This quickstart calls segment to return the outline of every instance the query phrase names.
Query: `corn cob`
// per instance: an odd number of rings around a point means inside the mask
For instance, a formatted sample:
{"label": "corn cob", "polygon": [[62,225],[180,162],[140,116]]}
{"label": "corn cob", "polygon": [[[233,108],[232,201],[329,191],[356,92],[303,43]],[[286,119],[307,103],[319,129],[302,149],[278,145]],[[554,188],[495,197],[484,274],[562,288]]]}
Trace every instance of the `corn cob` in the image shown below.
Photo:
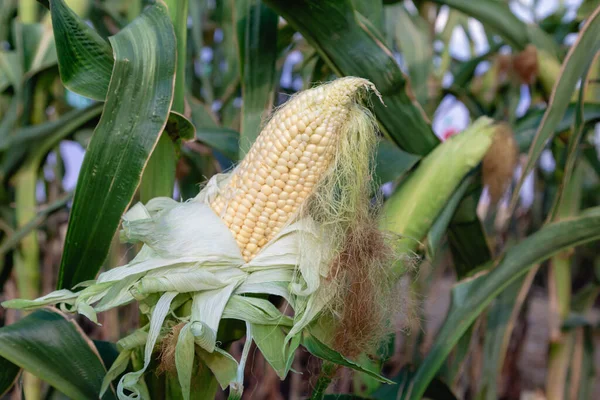
{"label": "corn cob", "polygon": [[265,126],[244,159],[233,172],[230,182],[210,203],[211,207],[222,218],[233,234],[246,261],[251,260],[297,213],[301,206],[311,194],[319,179],[330,166],[336,155],[336,143],[347,121],[351,107],[361,89],[375,88],[370,81],[361,78],[347,77],[300,93],[291,99],[275,113]]}

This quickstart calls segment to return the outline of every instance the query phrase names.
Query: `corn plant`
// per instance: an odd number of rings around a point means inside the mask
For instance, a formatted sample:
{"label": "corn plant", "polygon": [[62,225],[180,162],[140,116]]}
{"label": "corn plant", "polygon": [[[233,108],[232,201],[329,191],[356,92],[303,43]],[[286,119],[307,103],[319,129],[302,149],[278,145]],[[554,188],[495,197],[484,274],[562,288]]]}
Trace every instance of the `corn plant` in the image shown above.
{"label": "corn plant", "polygon": [[[0,213],[0,322],[0,394],[25,398],[122,399],[303,398],[413,399],[512,398],[520,396],[518,359],[525,314],[542,286],[548,316],[542,331],[547,332],[543,386],[546,399],[588,399],[594,394],[594,306],[600,289],[595,242],[600,238],[600,212],[597,208],[600,166],[593,126],[600,120],[598,95],[600,8],[590,0],[567,12],[565,5],[541,20],[532,5],[533,23],[526,24],[515,13],[516,2],[449,0],[421,1],[305,0],[101,0],[0,0]],[[462,102],[470,121],[460,132],[434,133],[432,120],[450,95]],[[72,160],[64,146],[75,144],[86,150],[74,189],[66,186]],[[455,31],[465,32],[471,55],[462,60],[453,56]],[[447,295],[444,316],[437,322],[422,303]],[[487,51],[472,51],[479,40],[486,40]],[[522,111],[523,91],[529,92],[530,104]],[[442,295],[439,282],[451,282],[451,288]],[[553,159],[554,168],[546,168],[540,158]],[[419,323],[438,322],[435,331]]]}

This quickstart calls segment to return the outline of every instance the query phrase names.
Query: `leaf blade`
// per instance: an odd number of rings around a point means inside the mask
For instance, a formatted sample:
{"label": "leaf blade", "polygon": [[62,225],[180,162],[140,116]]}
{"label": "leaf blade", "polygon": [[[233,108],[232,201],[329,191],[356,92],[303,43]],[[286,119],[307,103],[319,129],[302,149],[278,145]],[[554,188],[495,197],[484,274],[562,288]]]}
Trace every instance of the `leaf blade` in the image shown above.
{"label": "leaf blade", "polygon": [[[65,318],[61,313],[48,309],[41,309],[29,315],[16,323],[0,329],[0,355],[13,363],[39,377],[68,396],[75,399],[86,399],[97,398],[103,378],[106,373],[104,366],[91,341],[84,336],[83,332]],[[102,399],[116,399],[113,391],[108,391]],[[78,379],[73,379],[74,374]]]}
{"label": "leaf blade", "polygon": [[586,216],[558,222],[548,225],[527,238],[509,250],[496,267],[486,274],[473,279],[464,281],[453,289],[453,299],[451,309],[430,351],[418,369],[412,382],[412,388],[410,398],[415,400],[421,398],[428,384],[432,379],[456,343],[473,322],[499,293],[524,274],[536,264],[565,249],[600,239],[600,209],[589,210]]}
{"label": "leaf blade", "polygon": [[237,0],[234,14],[237,24],[237,32],[240,64],[241,82],[243,101],[241,118],[240,157],[244,156],[260,132],[260,128],[265,114],[273,105],[273,93],[276,79],[277,39],[278,28],[277,30],[278,16],[274,11],[264,5],[261,0]]}
{"label": "leaf blade", "polygon": [[113,52],[110,45],[82,20],[65,4],[64,0],[51,0],[50,8],[59,64],[60,75],[64,85],[71,90],[86,97],[101,101],[105,100],[108,89],[114,62],[113,57]]}
{"label": "leaf blade", "polygon": [[175,36],[165,3],[159,2],[149,8],[138,18],[115,36],[110,38],[116,55],[116,62],[108,91],[119,94],[108,97],[99,123],[89,144],[77,185],[59,275],[59,288],[70,287],[78,282],[94,278],[106,256],[113,236],[118,227],[121,216],[129,204],[139,184],[143,170],[166,124],[173,97],[175,70]]}
{"label": "leaf blade", "polygon": [[541,155],[546,143],[553,135],[556,126],[561,120],[570,103],[571,95],[576,86],[578,81],[595,55],[600,49],[600,7],[599,6],[593,14],[587,21],[580,33],[575,44],[571,47],[567,56],[564,61],[558,78],[555,84],[545,113],[529,151],[527,163],[523,169],[521,177],[515,188],[511,201],[510,210],[514,211],[518,202],[520,190],[527,176]]}

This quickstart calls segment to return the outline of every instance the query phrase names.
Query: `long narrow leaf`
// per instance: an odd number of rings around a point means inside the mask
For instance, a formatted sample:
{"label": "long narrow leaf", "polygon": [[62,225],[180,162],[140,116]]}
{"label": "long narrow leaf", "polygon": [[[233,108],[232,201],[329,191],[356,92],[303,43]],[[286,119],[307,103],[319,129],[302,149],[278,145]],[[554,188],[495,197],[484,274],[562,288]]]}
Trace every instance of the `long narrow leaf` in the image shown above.
{"label": "long narrow leaf", "polygon": [[525,179],[538,160],[547,142],[553,135],[556,126],[561,120],[570,102],[571,96],[579,80],[595,55],[600,49],[600,7],[598,7],[582,29],[575,44],[571,47],[561,69],[560,75],[553,89],[550,101],[529,152],[527,163],[523,169],[521,178],[515,189],[511,203],[511,211],[515,208],[519,197],[519,193]]}
{"label": "long narrow leaf", "polygon": [[[106,370],[93,344],[76,325],[69,321],[59,312],[48,309],[41,309],[33,313],[16,323],[0,329],[0,356],[24,369],[45,381],[69,397],[75,399],[97,399]],[[116,399],[113,391],[109,391],[101,398],[106,399]]]}
{"label": "long narrow leaf", "polygon": [[453,289],[452,304],[451,309],[431,349],[423,362],[419,367],[412,383],[410,398],[416,400],[421,398],[427,386],[462,335],[474,321],[499,294],[512,283],[528,272],[530,268],[563,250],[585,243],[600,239],[600,209],[595,209],[587,212],[586,216],[563,221],[548,225],[521,242],[506,253],[499,263],[488,273],[477,278],[464,281]]}
{"label": "long narrow leaf", "polygon": [[259,133],[262,121],[267,111],[272,107],[276,73],[275,63],[277,56],[277,27],[278,17],[273,10],[265,6],[261,0],[237,0],[234,12],[236,24],[238,42],[243,102],[242,111],[240,145],[240,155],[243,156],[249,149]]}
{"label": "long narrow leaf", "polygon": [[424,19],[418,15],[411,15],[403,5],[399,4],[386,8],[386,24],[389,37],[393,40],[401,52],[403,60],[407,68],[410,79],[411,86],[418,101],[422,104],[426,104],[429,94],[428,82],[433,68],[433,54],[432,41],[429,32],[430,27]]}
{"label": "long narrow leaf", "polygon": [[[46,4],[50,10],[53,23],[53,31],[56,43],[58,62],[61,78],[66,87],[76,93],[89,98],[100,101],[105,101],[115,61],[115,56],[110,42],[106,41],[72,10],[67,5],[64,0],[52,0],[50,5]],[[184,109],[171,110],[167,127],[169,133],[179,138],[188,140],[194,138],[194,126],[181,114]],[[183,96],[180,102],[183,103]]]}
{"label": "long narrow leaf", "polygon": [[111,46],[69,8],[63,0],[51,0],[50,9],[59,63],[59,68],[62,80],[65,86],[71,90],[84,96],[101,101],[105,100],[108,89],[114,61]]}
{"label": "long narrow leaf", "polygon": [[112,95],[107,98],[101,119],[93,135],[85,157],[75,193],[59,276],[59,288],[69,287],[81,281],[93,278],[104,261],[122,215],[131,201],[149,157],[167,123],[174,87],[176,47],[174,31],[165,5],[160,1],[149,8],[138,18],[115,36],[110,38],[116,59],[109,90]]}
{"label": "long narrow leaf", "polygon": [[[530,147],[535,137],[536,132],[544,117],[545,109],[537,109],[529,112],[515,123],[515,137],[520,152],[526,152]],[[578,110],[578,105],[572,102],[567,108],[561,120],[555,125],[553,134],[555,135],[570,129],[573,123],[574,116]],[[600,121],[600,104],[590,103],[583,103],[583,118],[584,124],[588,124]]]}
{"label": "long narrow leaf", "polygon": [[21,240],[25,237],[32,231],[40,226],[50,215],[66,206],[67,203],[72,197],[71,193],[67,195],[46,207],[37,214],[36,217],[20,228],[0,244],[0,257],[4,257],[5,253],[17,246]]}
{"label": "long narrow leaf", "polygon": [[20,372],[21,368],[3,357],[0,356],[0,396],[2,396],[11,389],[17,379]]}
{"label": "long narrow leaf", "polygon": [[[580,191],[580,187],[570,187],[575,183],[571,181],[577,161],[580,144],[585,130],[584,111],[584,102],[586,95],[586,90],[588,86],[588,75],[591,65],[591,60],[583,74],[582,84],[580,88],[572,132],[569,138],[567,152],[567,158],[564,167],[563,176],[554,199],[554,203],[547,219],[552,220],[558,217],[561,209],[564,205],[564,198],[567,194],[564,191],[575,192]],[[579,209],[579,203],[574,209]]]}

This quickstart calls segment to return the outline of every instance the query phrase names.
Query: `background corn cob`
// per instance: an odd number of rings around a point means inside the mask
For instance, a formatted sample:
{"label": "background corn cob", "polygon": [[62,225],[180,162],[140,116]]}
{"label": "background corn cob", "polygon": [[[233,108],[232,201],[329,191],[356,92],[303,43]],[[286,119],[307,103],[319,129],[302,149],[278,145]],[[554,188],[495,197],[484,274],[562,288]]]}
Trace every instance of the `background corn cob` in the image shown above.
{"label": "background corn cob", "polygon": [[222,218],[233,234],[246,260],[251,260],[299,210],[301,206],[310,195],[319,179],[330,166],[336,154],[336,143],[347,121],[351,106],[356,100],[361,89],[374,87],[372,83],[362,78],[348,77],[302,92],[291,99],[273,115],[242,162],[234,171],[230,181],[221,193],[211,202],[211,206]]}

